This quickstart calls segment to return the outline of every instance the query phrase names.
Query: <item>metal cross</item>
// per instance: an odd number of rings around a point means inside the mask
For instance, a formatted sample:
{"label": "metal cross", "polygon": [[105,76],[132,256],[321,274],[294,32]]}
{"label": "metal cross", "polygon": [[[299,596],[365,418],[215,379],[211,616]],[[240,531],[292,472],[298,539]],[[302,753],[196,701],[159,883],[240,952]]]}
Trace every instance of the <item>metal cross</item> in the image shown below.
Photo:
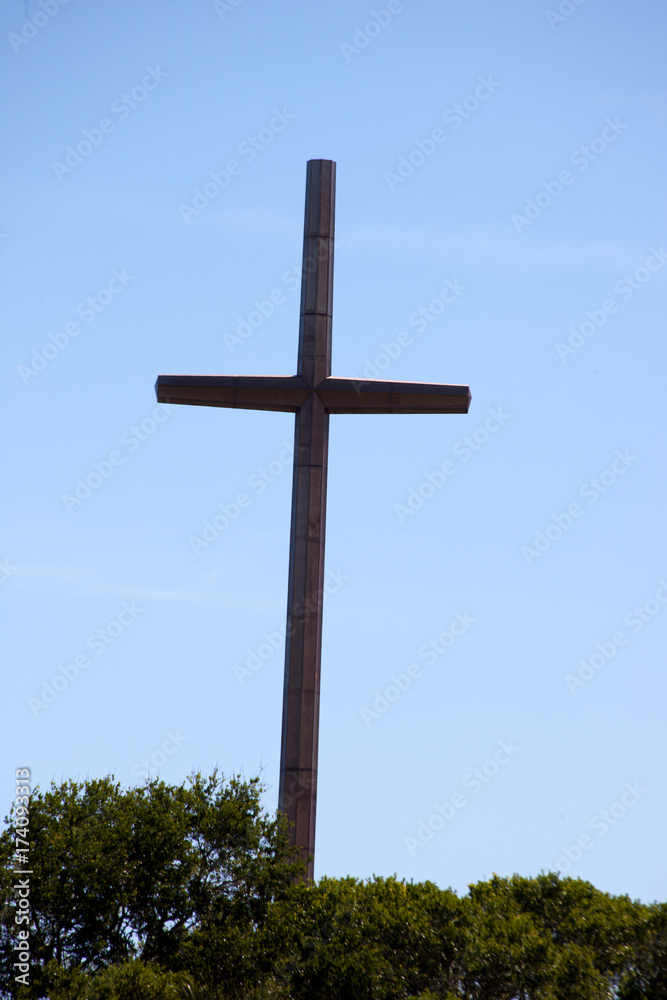
{"label": "metal cross", "polygon": [[467,413],[471,398],[468,386],[331,377],[334,221],[335,199],[335,163],[327,160],[310,160],[307,169],[303,258],[297,375],[291,376],[159,375],[155,388],[159,402],[282,411],[296,413],[281,754],[279,808],[291,822],[292,841],[308,861],[308,878],[313,878],[315,833],[323,589],[324,577],[326,492],[329,413]]}

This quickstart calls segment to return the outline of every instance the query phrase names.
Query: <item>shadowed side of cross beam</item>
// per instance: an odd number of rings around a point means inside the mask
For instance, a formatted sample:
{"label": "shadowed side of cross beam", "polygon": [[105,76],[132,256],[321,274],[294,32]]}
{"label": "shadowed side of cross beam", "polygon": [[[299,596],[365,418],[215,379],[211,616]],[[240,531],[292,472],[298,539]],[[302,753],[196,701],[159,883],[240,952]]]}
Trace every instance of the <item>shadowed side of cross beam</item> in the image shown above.
{"label": "shadowed side of cross beam", "polygon": [[156,383],[155,388],[158,401],[164,403],[213,406],[230,408],[259,409],[288,412],[297,412],[310,393],[310,388],[301,377],[272,377],[185,375],[160,375]]}

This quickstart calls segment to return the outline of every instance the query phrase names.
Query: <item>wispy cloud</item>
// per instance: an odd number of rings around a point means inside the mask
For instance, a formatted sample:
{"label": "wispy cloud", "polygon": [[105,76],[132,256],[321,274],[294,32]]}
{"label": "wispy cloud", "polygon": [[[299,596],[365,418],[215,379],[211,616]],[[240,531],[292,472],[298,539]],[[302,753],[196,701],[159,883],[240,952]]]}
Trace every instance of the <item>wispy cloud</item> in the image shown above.
{"label": "wispy cloud", "polygon": [[[188,589],[176,587],[153,588],[141,586],[141,569],[133,566],[112,566],[101,560],[97,563],[22,565],[16,567],[14,574],[17,582],[22,580],[41,592],[57,593],[61,596],[82,597],[92,599],[113,597],[122,598],[131,594],[132,598],[154,603],[158,601],[218,605],[226,596],[221,587],[212,581],[205,579],[201,588]],[[139,580],[138,586],[133,585],[133,580]]]}

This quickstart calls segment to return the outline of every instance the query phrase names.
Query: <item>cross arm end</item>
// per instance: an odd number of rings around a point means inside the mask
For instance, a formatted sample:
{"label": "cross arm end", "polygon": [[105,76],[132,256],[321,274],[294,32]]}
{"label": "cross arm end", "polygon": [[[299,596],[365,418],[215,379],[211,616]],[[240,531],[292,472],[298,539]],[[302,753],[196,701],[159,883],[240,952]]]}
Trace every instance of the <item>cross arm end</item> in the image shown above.
{"label": "cross arm end", "polygon": [[328,377],[317,386],[316,392],[330,413],[467,413],[471,402],[471,394],[468,385],[451,385],[435,383],[405,382],[393,382],[381,380],[341,379]]}
{"label": "cross arm end", "polygon": [[231,408],[256,409],[289,412],[296,412],[308,396],[309,388],[300,377],[258,376],[159,375],[155,387],[158,401],[164,403],[212,406]]}

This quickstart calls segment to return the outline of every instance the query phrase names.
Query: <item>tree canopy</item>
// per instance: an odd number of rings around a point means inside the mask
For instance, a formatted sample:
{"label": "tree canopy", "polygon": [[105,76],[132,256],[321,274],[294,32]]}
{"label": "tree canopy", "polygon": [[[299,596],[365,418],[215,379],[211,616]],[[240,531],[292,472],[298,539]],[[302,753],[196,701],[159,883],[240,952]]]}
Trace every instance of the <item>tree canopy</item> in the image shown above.
{"label": "tree canopy", "polygon": [[[185,786],[170,786],[158,780],[125,791],[111,778],[54,786],[43,794],[36,788],[29,803],[30,857],[30,946],[34,997],[46,996],[52,970],[78,970],[87,975],[135,958],[175,972],[186,968],[213,981],[244,983],[248,973],[245,946],[265,917],[268,904],[287,890],[303,867],[288,848],[284,822],[269,819],[261,810],[259,781],[224,780],[216,773],[207,778],[196,774]],[[0,951],[5,983],[12,983],[12,952],[16,937],[11,872],[17,830],[13,813],[0,840],[3,868]],[[211,950],[224,943],[213,967]],[[20,995],[10,988],[3,996]]]}
{"label": "tree canopy", "polygon": [[29,986],[16,982],[14,965],[23,925],[17,925],[15,843],[21,827],[13,809],[0,840],[3,868],[0,899],[0,996],[5,1000],[210,1000],[269,998],[276,1000],[536,1000],[664,1000],[667,996],[667,904],[648,905],[602,893],[586,882],[549,873],[532,878],[498,876],[472,886],[465,897],[431,883],[413,883],[390,878],[301,880],[305,868],[288,845],[285,824],[261,811],[259,780],[224,779],[216,773],[207,778],[195,775],[181,787],[155,780],[125,791],[110,778],[35,789],[30,799]]}

